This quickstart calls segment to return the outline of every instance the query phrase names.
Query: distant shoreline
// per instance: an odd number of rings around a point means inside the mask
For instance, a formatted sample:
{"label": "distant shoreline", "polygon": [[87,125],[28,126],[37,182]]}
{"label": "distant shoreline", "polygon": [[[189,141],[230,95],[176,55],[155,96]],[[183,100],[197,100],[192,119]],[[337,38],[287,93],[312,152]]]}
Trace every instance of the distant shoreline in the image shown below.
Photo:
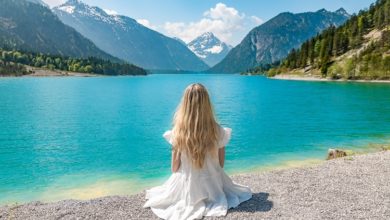
{"label": "distant shoreline", "polygon": [[56,77],[60,76],[65,77],[69,76],[86,77],[92,77],[103,76],[105,75],[101,75],[89,73],[71,72],[68,71],[52,70],[38,68],[34,68],[36,69],[33,69],[33,73],[21,76],[24,77]]}
{"label": "distant shoreline", "polygon": [[318,76],[306,76],[294,74],[279,74],[277,75],[272,77],[268,77],[269,79],[282,80],[301,81],[308,81],[327,82],[353,82],[372,83],[390,83],[390,80],[355,80],[337,79],[339,80],[327,78],[322,78]]}
{"label": "distant shoreline", "polygon": [[74,72],[59,70],[52,70],[44,68],[41,68],[26,66],[29,73],[17,75],[17,74],[4,75],[0,75],[0,78],[14,78],[12,77],[18,78],[39,77],[91,77],[98,77],[117,76],[146,76],[144,75],[130,75],[132,74],[126,75],[106,75],[102,74],[88,73]]}
{"label": "distant shoreline", "polygon": [[76,77],[91,77],[106,76],[104,75],[90,73],[86,73],[74,72],[58,70],[52,70],[43,68],[29,67],[28,65],[27,69],[28,73],[26,74],[21,74],[19,75],[17,74],[1,75],[0,78],[4,78],[13,77],[17,78],[32,77],[69,77],[67,76]]}

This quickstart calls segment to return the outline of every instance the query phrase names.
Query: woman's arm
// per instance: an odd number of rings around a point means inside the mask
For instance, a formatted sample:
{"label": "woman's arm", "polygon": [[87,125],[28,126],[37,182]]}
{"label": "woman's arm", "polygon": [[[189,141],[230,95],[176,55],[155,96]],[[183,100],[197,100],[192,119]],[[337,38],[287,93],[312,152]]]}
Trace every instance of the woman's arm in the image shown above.
{"label": "woman's arm", "polygon": [[176,151],[177,150],[172,150],[171,168],[171,169],[173,173],[177,172],[180,167],[181,163],[180,157],[181,153]]}
{"label": "woman's arm", "polygon": [[225,147],[221,147],[223,148],[219,148],[218,153],[219,163],[222,168],[224,167],[225,157]]}

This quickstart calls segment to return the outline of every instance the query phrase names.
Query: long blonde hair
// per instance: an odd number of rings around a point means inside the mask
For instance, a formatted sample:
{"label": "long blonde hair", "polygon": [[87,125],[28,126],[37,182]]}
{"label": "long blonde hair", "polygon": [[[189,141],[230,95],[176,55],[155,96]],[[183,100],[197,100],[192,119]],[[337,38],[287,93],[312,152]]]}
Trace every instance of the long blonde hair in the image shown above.
{"label": "long blonde hair", "polygon": [[215,118],[211,102],[207,90],[202,84],[196,83],[188,86],[185,90],[183,96],[174,116],[173,125],[173,149],[178,152],[188,153],[187,154],[196,168],[202,168],[204,163],[205,157],[207,152],[215,152],[217,148],[218,140],[220,133],[220,127]]}

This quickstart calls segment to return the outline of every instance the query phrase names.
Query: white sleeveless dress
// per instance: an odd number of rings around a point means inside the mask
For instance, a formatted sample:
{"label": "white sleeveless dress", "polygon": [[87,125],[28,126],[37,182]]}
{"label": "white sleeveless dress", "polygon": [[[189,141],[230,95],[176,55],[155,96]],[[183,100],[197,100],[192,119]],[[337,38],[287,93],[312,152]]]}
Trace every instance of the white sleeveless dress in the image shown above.
{"label": "white sleeveless dress", "polygon": [[[218,158],[207,155],[205,161],[204,165],[200,170],[193,167],[191,162],[183,152],[181,155],[181,165],[178,171],[172,174],[168,180],[163,185],[155,187],[146,191],[146,199],[149,200],[145,203],[144,208],[150,207],[153,212],[159,217],[163,219],[173,219],[177,220],[186,219],[200,219],[204,216],[225,216],[228,209],[236,207],[241,203],[251,198],[252,194],[250,188],[234,183],[219,165]],[[229,142],[231,135],[231,128],[221,128],[221,137],[219,143],[219,147],[224,147]],[[172,145],[172,136],[171,131],[166,131],[163,136]]]}

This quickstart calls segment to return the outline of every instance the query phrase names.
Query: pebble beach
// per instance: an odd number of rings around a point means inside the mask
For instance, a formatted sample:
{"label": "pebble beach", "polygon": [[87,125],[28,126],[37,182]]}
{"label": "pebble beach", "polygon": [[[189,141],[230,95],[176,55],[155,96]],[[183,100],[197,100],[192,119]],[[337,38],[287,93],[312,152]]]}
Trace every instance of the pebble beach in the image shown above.
{"label": "pebble beach", "polygon": [[[374,153],[347,157],[326,161],[318,165],[306,167],[237,175],[232,177],[235,182],[252,187],[253,198],[234,209],[230,209],[226,217],[212,218],[208,217],[204,219],[390,219],[390,150]],[[0,219],[157,219],[150,209],[141,208],[145,201],[143,193],[130,196],[111,196],[84,201],[72,200],[67,200],[51,203],[33,202],[25,204],[4,206],[0,207]]]}

